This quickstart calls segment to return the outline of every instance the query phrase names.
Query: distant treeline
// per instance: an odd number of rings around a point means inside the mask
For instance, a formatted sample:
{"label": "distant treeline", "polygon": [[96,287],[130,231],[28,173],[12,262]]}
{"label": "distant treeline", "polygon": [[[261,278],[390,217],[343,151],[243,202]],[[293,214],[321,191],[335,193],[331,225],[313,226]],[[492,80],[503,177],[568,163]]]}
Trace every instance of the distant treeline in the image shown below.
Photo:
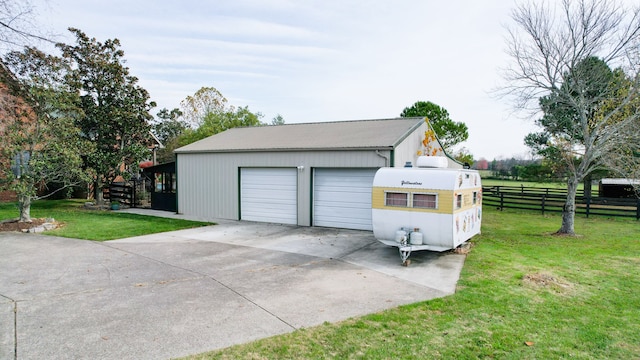
{"label": "distant treeline", "polygon": [[514,158],[489,161],[485,160],[479,160],[475,162],[473,167],[478,170],[484,170],[485,175],[484,178],[521,181],[544,182],[549,182],[562,181],[566,178],[564,172],[554,168],[540,160],[526,160]]}

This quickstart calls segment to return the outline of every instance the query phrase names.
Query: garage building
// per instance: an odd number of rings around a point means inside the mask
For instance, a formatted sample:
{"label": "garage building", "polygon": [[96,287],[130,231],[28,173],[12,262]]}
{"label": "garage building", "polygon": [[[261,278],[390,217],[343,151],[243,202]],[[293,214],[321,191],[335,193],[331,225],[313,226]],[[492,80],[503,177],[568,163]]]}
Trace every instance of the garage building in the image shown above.
{"label": "garage building", "polygon": [[[299,225],[371,230],[371,191],[374,174],[379,167],[403,167],[407,161],[414,163],[419,155],[445,155],[427,120],[423,118],[399,118],[393,119],[294,124],[243,128],[233,128],[176,150],[177,190],[177,212],[207,220],[222,219],[246,220]],[[450,167],[462,167],[457,162],[450,160]]]}

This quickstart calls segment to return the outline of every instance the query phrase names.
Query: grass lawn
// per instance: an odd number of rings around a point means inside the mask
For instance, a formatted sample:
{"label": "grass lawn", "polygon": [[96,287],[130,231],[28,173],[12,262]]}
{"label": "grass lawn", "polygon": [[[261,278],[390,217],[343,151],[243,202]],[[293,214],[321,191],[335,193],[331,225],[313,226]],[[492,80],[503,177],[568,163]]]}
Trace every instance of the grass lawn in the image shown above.
{"label": "grass lawn", "polygon": [[467,359],[474,358],[527,359],[575,358],[580,359],[640,359],[640,224],[636,220],[577,217],[575,227],[580,237],[565,237],[550,235],[560,227],[560,216],[544,216],[529,212],[499,211],[487,208],[484,213],[482,235],[473,239],[473,247],[466,260],[456,294],[443,298],[401,307],[335,324],[329,323],[250,343],[192,357],[196,359],[414,359],[418,358]]}
{"label": "grass lawn", "polygon": [[[211,223],[189,221],[180,219],[172,219],[108,211],[87,210],[83,209],[84,200],[41,200],[33,203],[31,209],[31,218],[40,218],[51,217],[64,224],[61,228],[46,232],[43,234],[65,237],[102,241],[176,230],[208,225]],[[0,219],[16,218],[19,214],[15,203],[0,203]]]}

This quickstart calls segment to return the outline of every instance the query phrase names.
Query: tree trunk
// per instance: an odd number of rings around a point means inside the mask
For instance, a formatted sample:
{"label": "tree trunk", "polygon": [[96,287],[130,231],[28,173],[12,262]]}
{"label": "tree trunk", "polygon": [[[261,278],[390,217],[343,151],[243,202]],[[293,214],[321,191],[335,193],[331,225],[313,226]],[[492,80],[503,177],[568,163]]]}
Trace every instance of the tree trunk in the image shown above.
{"label": "tree trunk", "polygon": [[22,222],[31,222],[30,212],[31,200],[31,196],[27,195],[20,195],[18,200],[19,202],[19,206],[20,216],[19,221]]}
{"label": "tree trunk", "polygon": [[557,234],[575,235],[574,227],[574,223],[576,206],[575,201],[577,189],[578,181],[574,178],[569,178],[567,185],[567,197],[563,208],[562,215],[562,223],[561,227],[557,232]]}
{"label": "tree trunk", "polygon": [[100,176],[97,176],[94,182],[94,198],[96,202],[97,205],[104,205],[104,200],[102,188],[103,186],[102,180],[101,180]]}

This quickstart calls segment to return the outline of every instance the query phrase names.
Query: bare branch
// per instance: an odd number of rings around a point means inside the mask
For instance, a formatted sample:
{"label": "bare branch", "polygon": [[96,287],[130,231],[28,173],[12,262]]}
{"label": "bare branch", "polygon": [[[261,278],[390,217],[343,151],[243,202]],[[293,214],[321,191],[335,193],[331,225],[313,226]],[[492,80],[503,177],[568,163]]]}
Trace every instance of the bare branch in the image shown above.
{"label": "bare branch", "polygon": [[30,0],[0,0],[0,45],[11,47],[21,47],[30,43],[32,40],[43,41],[50,43],[55,43],[40,31],[42,27],[34,23],[33,20],[35,17],[35,9]]}
{"label": "bare branch", "polygon": [[577,183],[592,172],[606,167],[621,174],[634,167],[627,164],[640,164],[638,149],[640,143],[640,6],[628,11],[615,0],[564,0],[557,2],[543,0],[539,2],[521,2],[512,12],[514,26],[508,29],[507,52],[512,61],[502,72],[506,85],[499,90],[499,95],[511,101],[515,109],[526,110],[533,114],[542,113],[543,117],[535,121],[544,129],[539,141],[550,140],[547,144],[533,144],[541,150],[549,150],[555,161],[562,162],[568,171],[568,186],[571,190],[563,214],[562,232],[573,233],[573,217],[575,213],[575,191]]}

